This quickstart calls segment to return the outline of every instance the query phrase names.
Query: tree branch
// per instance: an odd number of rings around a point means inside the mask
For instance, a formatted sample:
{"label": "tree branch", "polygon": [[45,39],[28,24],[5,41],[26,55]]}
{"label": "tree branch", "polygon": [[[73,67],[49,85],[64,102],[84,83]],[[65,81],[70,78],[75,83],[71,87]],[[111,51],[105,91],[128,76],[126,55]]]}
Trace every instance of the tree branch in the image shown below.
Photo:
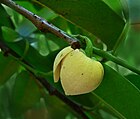
{"label": "tree branch", "polygon": [[25,17],[33,23],[40,31],[45,32],[50,32],[61,38],[62,38],[67,42],[70,44],[73,49],[80,48],[80,41],[77,39],[68,35],[68,34],[63,31],[55,26],[44,19],[31,12],[24,8],[20,6],[11,0],[0,0],[0,2],[9,7],[13,9],[24,16]]}

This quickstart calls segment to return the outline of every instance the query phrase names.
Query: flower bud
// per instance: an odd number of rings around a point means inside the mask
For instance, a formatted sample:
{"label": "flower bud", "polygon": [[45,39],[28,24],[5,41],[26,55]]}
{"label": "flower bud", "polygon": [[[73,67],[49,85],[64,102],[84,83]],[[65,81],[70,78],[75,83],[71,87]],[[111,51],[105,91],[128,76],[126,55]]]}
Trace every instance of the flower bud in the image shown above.
{"label": "flower bud", "polygon": [[82,52],[78,49],[74,50],[72,48],[68,47],[66,47],[57,55],[55,60],[54,63],[54,70],[53,68],[54,76],[54,81],[56,82],[60,79],[62,86],[66,95],[76,95],[88,93],[94,90],[98,87],[102,80],[103,79],[104,71],[103,67],[101,63],[88,57]]}

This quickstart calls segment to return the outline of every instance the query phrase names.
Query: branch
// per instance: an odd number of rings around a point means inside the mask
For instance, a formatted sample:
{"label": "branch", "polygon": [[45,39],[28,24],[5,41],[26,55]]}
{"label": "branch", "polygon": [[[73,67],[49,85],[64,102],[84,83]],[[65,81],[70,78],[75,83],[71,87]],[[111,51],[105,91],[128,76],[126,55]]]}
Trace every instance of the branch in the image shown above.
{"label": "branch", "polygon": [[63,31],[55,26],[44,19],[31,12],[24,8],[20,6],[11,0],[0,0],[0,3],[2,3],[7,6],[13,9],[24,16],[25,17],[33,23],[40,31],[45,32],[52,32],[50,33],[54,34],[59,37],[64,39],[64,40],[70,44],[73,49],[80,48],[80,41],[77,39],[68,35],[68,34]]}

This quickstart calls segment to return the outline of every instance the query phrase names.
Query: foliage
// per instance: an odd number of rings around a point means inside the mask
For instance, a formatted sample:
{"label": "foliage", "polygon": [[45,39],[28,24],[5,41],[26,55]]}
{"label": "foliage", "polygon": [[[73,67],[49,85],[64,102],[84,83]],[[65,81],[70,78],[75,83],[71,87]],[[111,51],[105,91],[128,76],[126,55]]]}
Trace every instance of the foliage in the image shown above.
{"label": "foliage", "polygon": [[[67,98],[78,105],[80,105],[89,119],[117,119],[115,118],[124,119],[140,119],[140,101],[140,76],[131,71],[126,68],[122,67],[115,62],[111,62],[108,60],[104,59],[104,56],[100,56],[93,54],[96,58],[100,60],[104,67],[105,71],[105,75],[102,84],[94,91],[88,94],[73,96],[65,96],[60,83],[56,84],[53,81],[53,76],[52,72],[54,59],[56,55],[60,50],[69,45],[65,41],[50,32],[44,33],[40,32],[30,21],[23,16],[7,6],[0,4],[0,82],[0,119],[4,119],[8,118],[15,119],[40,119],[38,118],[44,119],[48,118],[53,119],[64,118],[68,119],[81,118],[78,114],[73,111],[69,106],[56,97],[50,95],[31,72],[32,70],[36,76],[46,78],[47,81]],[[139,70],[140,68],[139,44],[140,40],[140,18],[139,11],[135,12],[135,8],[140,11],[139,8],[140,4],[139,0],[135,0],[137,4],[134,2],[122,0],[116,0],[116,2],[112,2],[111,0],[48,0],[29,0],[28,2],[24,0],[16,1],[15,2],[32,12],[45,19],[70,35],[82,34],[86,36],[92,40],[94,47],[99,48],[106,52],[112,52],[114,56],[124,59],[127,63]],[[9,51],[3,51],[3,43],[15,53],[17,57],[5,53]],[[127,3],[130,8],[128,10]]]}

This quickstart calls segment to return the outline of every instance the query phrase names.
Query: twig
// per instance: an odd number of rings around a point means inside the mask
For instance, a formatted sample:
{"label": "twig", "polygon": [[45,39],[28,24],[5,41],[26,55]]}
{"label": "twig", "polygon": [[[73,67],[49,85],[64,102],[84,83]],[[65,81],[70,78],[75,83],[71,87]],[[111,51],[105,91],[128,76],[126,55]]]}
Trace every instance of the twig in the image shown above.
{"label": "twig", "polygon": [[61,38],[62,38],[67,42],[70,44],[73,49],[80,48],[80,41],[77,39],[73,37],[73,38],[63,31],[55,26],[44,19],[31,12],[24,8],[20,6],[11,0],[0,0],[0,2],[6,5],[7,6],[8,6],[16,11],[21,14],[33,23],[37,28],[43,32],[50,32]]}

